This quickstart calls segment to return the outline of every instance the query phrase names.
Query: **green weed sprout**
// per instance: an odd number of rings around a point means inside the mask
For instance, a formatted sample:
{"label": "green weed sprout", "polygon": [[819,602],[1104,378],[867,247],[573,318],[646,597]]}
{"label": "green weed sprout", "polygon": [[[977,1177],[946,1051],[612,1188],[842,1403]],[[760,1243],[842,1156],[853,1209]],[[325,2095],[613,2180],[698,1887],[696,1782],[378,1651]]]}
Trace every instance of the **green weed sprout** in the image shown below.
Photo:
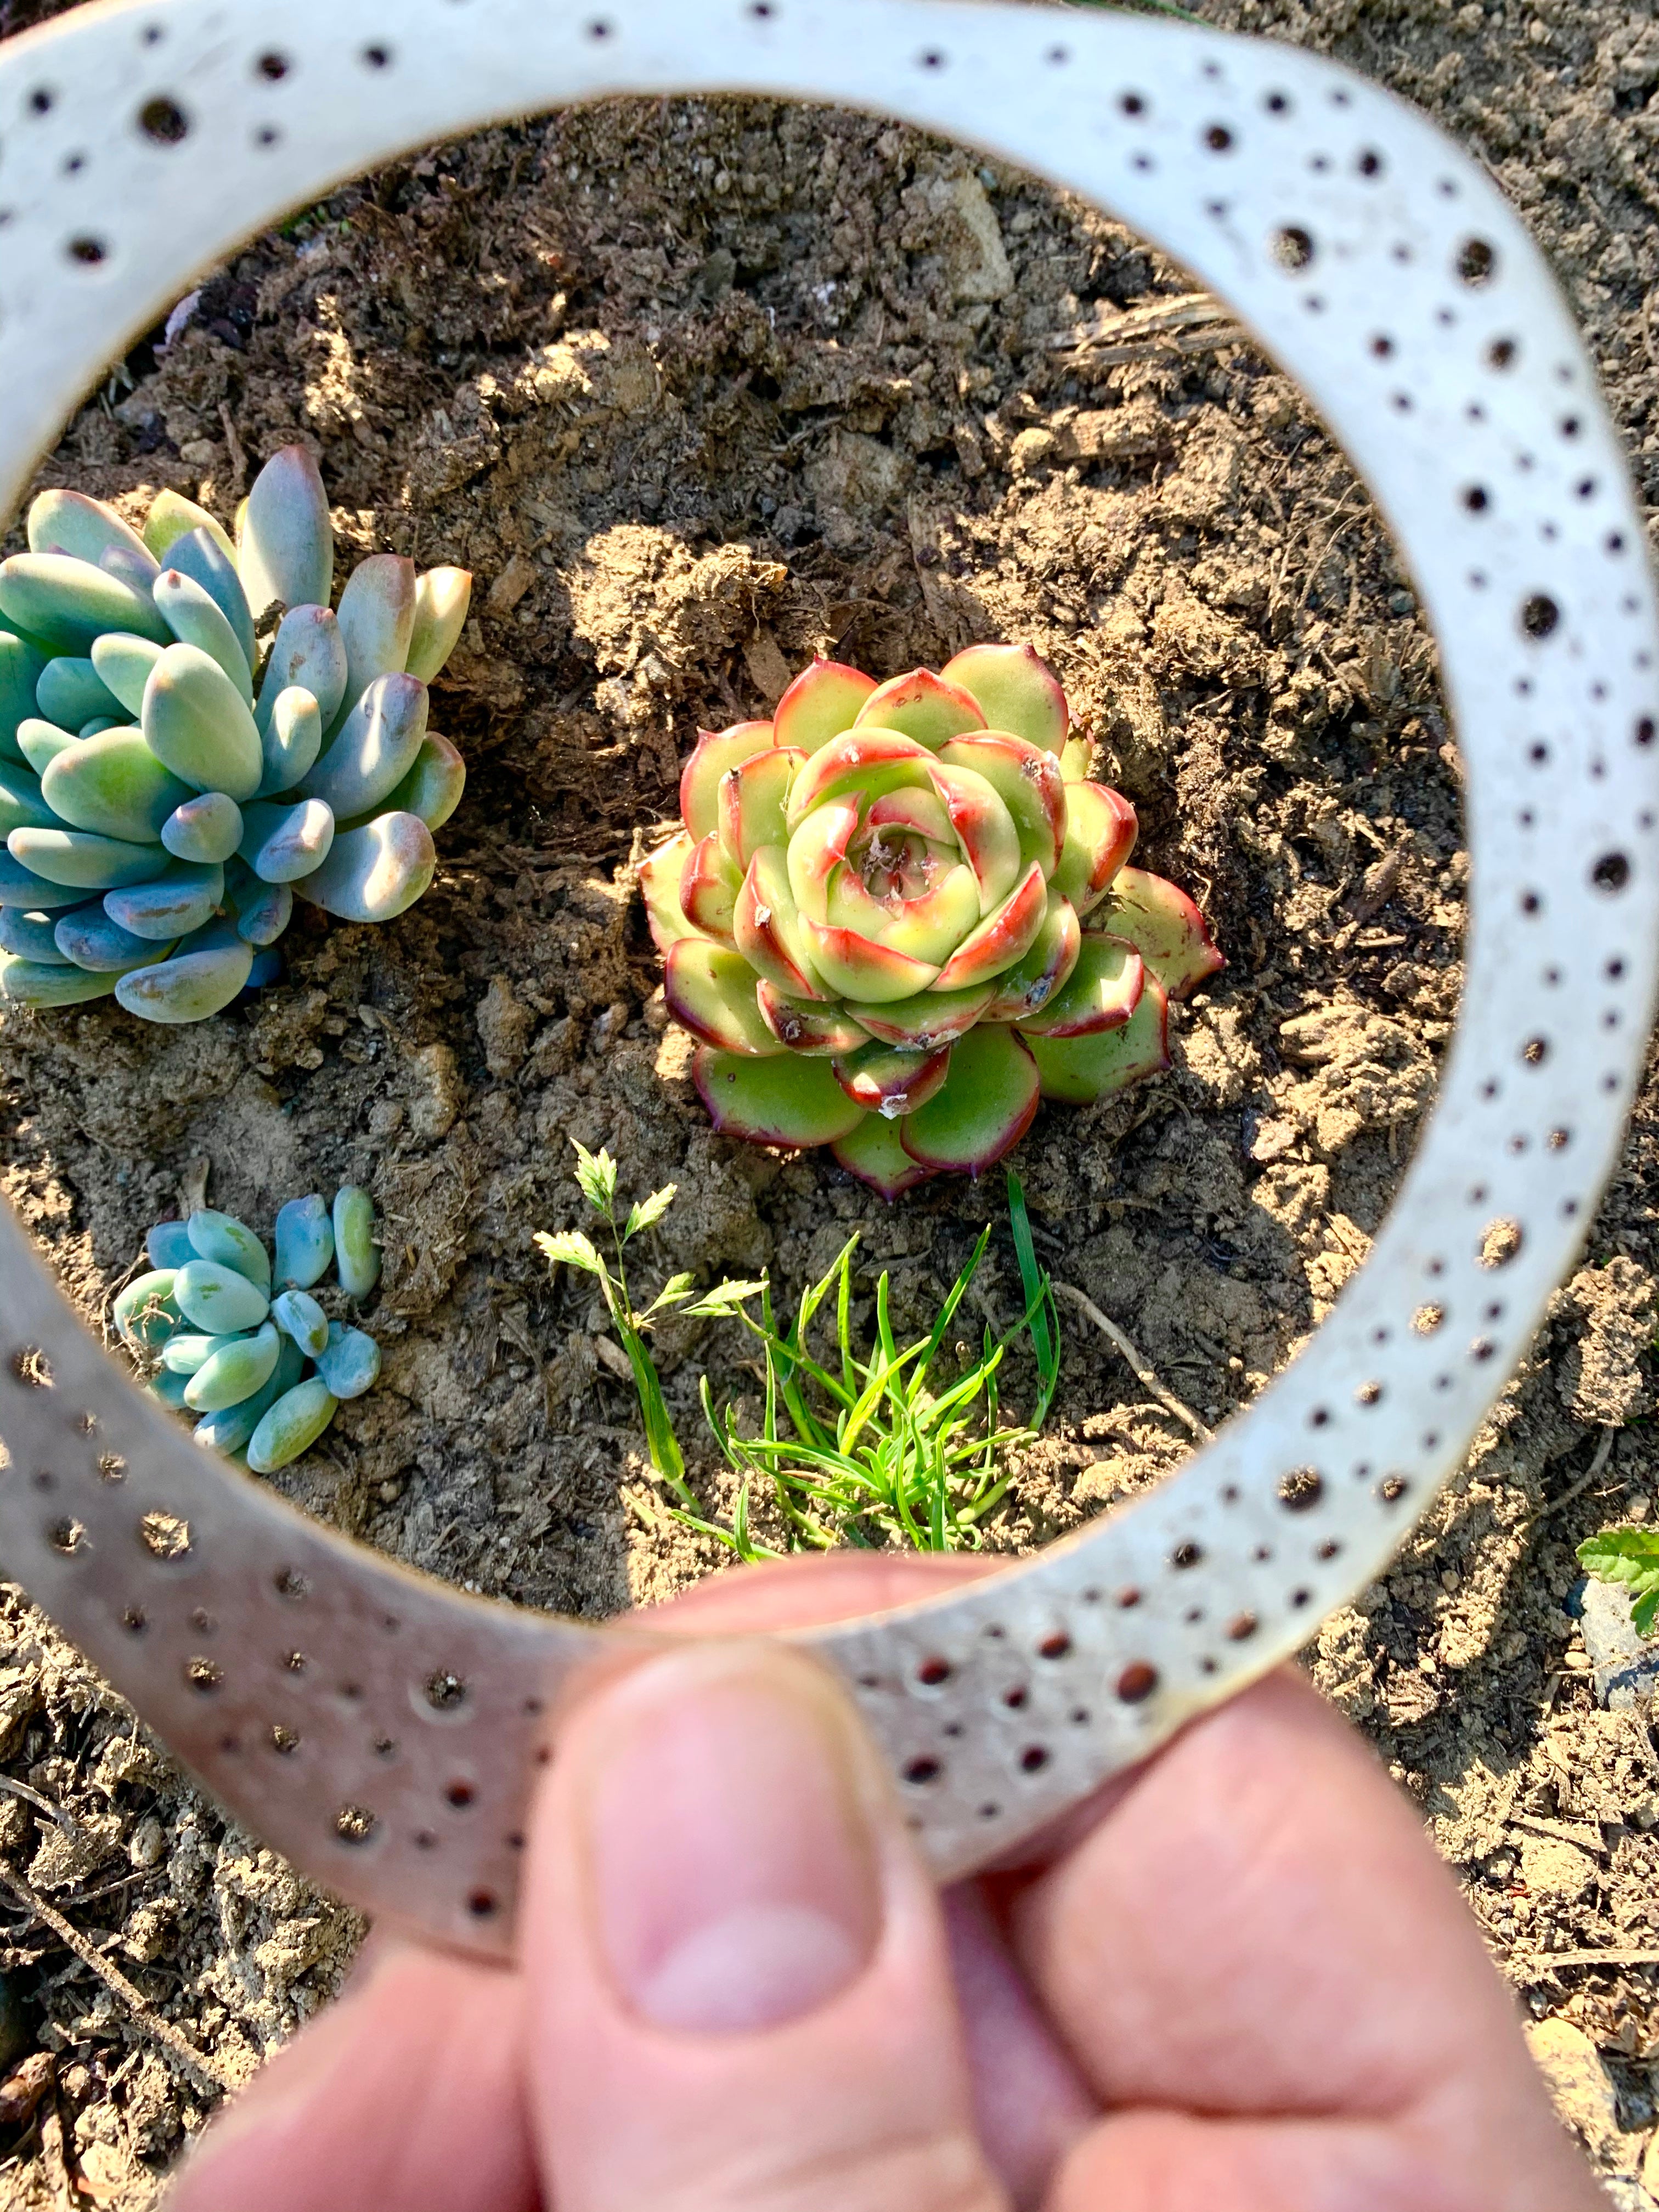
{"label": "green weed sprout", "polygon": [[534,1240],[551,1266],[565,1265],[595,1277],[632,1369],[653,1468],[681,1496],[695,1503],[685,1482],[684,1457],[664,1400],[659,1376],[644,1339],[655,1317],[692,1297],[696,1282],[690,1273],[674,1275],[642,1312],[634,1310],[626,1274],[623,1248],[635,1237],[659,1223],[677,1195],[677,1185],[668,1184],[632,1206],[620,1225],[616,1215],[617,1163],[603,1147],[596,1155],[574,1139],[578,1158],[576,1178],[585,1197],[609,1229],[616,1256],[614,1272],[590,1238],[580,1231],[538,1232]]}
{"label": "green weed sprout", "polygon": [[[849,1239],[826,1274],[802,1294],[793,1321],[780,1333],[769,1282],[726,1283],[686,1310],[692,1316],[740,1319],[763,1350],[766,1370],[763,1432],[753,1439],[739,1435],[729,1405],[717,1418],[706,1376],[701,1388],[704,1414],[729,1464],[743,1479],[731,1527],[721,1527],[690,1510],[676,1516],[750,1560],[777,1555],[750,1534],[751,1486],[769,1484],[795,1549],[828,1549],[842,1542],[873,1549],[892,1537],[922,1552],[978,1547],[985,1521],[1002,1501],[1012,1476],[1006,1455],[1035,1439],[1054,1398],[1060,1364],[1060,1327],[1049,1277],[1037,1265],[1022,1187],[1011,1172],[1007,1194],[1025,1304],[1020,1321],[997,1338],[986,1328],[979,1361],[937,1393],[928,1387],[933,1369],[991,1239],[986,1227],[927,1334],[901,1348],[890,1328],[889,1276],[884,1272],[875,1289],[875,1342],[862,1358],[853,1345],[851,1268],[858,1237]],[[1040,1386],[1027,1425],[1001,1425],[998,1374],[1008,1348],[1023,1333],[1030,1336]],[[833,1292],[838,1373],[811,1354],[807,1333]],[[786,1417],[793,1435],[780,1435],[780,1416]],[[748,1308],[758,1298],[758,1321]]]}
{"label": "green weed sprout", "polygon": [[1626,1587],[1633,1600],[1631,1621],[1639,1636],[1650,1636],[1659,1624],[1659,1528],[1629,1525],[1607,1529],[1588,1539],[1577,1547],[1577,1557],[1588,1573],[1599,1581]]}

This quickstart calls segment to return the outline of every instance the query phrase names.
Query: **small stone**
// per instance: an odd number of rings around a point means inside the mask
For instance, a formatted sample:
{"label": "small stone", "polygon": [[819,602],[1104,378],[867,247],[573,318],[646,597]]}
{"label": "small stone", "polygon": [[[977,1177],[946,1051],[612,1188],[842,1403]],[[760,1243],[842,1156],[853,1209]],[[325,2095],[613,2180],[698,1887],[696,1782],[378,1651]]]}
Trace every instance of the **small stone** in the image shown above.
{"label": "small stone", "polygon": [[515,1073],[525,1060],[535,1020],[534,1012],[516,998],[510,981],[505,975],[493,976],[475,1012],[475,1018],[485,1051],[486,1066],[492,1076],[503,1079]]}
{"label": "small stone", "polygon": [[1525,2032],[1533,2058],[1545,2078],[1559,2114],[1565,2124],[1580,2136],[1593,2158],[1604,2167],[1629,2172],[1634,2162],[1630,2142],[1620,2130],[1615,2088],[1593,2042],[1581,2029],[1558,2016],[1528,2026]]}
{"label": "small stone", "polygon": [[128,1854],[132,1865],[146,1871],[160,1863],[166,1850],[166,1835],[161,1822],[153,1812],[144,1815],[137,1824],[128,1842]]}
{"label": "small stone", "polygon": [[1583,1588],[1581,1629],[1597,1702],[1610,1711],[1628,1710],[1648,1702],[1659,1690],[1659,1640],[1644,1640],[1632,1623],[1632,1600],[1625,1588],[1590,1579]]}

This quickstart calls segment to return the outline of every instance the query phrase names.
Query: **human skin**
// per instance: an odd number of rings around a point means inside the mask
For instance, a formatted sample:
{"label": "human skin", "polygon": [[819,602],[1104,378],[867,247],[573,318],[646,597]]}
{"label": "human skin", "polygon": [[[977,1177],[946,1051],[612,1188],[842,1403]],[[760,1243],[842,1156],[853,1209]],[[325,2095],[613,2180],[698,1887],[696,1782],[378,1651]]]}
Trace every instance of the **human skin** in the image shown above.
{"label": "human skin", "polygon": [[767,1632],[914,1600],[982,1569],[974,1562],[845,1557],[723,1575],[649,1616],[684,1645],[605,1668],[567,1712],[533,1816],[516,1969],[498,1971],[377,1937],[342,2000],[298,2036],[206,2134],[167,2200],[174,2212],[1599,2212],[1602,2196],[1553,2115],[1505,1992],[1452,1881],[1368,1748],[1293,1673],[1281,1671],[1196,1723],[1133,1776],[1109,1786],[1006,1871],[939,1895],[914,1851],[886,1777],[841,1690],[823,1669]]}

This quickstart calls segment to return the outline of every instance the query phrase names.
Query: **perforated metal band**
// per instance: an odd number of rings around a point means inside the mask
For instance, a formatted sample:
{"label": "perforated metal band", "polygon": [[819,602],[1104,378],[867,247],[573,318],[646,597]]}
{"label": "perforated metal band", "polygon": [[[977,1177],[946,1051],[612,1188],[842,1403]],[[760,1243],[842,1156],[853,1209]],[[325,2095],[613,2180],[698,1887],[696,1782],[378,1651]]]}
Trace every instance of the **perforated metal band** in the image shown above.
{"label": "perforated metal band", "polygon": [[[1036,1559],[936,1603],[806,1635],[859,1698],[941,1875],[984,1863],[1304,1641],[1322,1615],[1376,1576],[1466,1449],[1571,1261],[1616,1152],[1650,1016],[1659,927],[1656,629],[1640,524],[1589,362],[1540,257],[1483,173],[1414,111],[1320,58],[1158,19],[909,0],[112,0],[0,47],[0,499],[9,514],[76,393],[216,259],[295,204],[409,147],[561,103],[617,93],[733,91],[793,94],[886,112],[1025,165],[1131,223],[1218,293],[1310,397],[1364,475],[1402,546],[1437,635],[1468,772],[1472,900],[1464,1009],[1431,1127],[1367,1264],[1291,1371],[1159,1490]],[[0,1559],[240,1818],[331,1889],[444,1942],[495,1954],[510,1942],[517,1838],[550,1705],[570,1668],[617,1634],[474,1601],[346,1543],[199,1452],[86,1337],[9,1219],[1,1219]]]}

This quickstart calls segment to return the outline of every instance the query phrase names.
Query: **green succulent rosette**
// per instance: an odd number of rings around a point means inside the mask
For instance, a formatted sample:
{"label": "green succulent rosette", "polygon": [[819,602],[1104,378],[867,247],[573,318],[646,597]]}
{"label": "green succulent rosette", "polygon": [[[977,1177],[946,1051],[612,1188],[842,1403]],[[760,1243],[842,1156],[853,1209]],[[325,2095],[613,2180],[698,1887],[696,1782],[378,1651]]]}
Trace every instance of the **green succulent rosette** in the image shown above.
{"label": "green succulent rosette", "polygon": [[698,1042],[694,1080],[720,1132],[787,1149],[829,1144],[841,1164],[890,1198],[940,1171],[980,1173],[1019,1140],[1044,1097],[1086,1104],[1167,1066],[1167,1007],[1223,965],[1196,906],[1174,884],[1127,866],[1138,829],[1130,801],[1085,775],[1089,747],[1073,737],[1062,686],[1030,647],[981,644],[959,653],[939,674],[921,669],[883,683],[830,660],[817,660],[783,693],[773,718],[702,735],[681,777],[682,830],[644,862],[641,878],[672,1018]]}
{"label": "green succulent rosette", "polygon": [[0,996],[41,1007],[113,996],[131,1012],[163,1024],[203,1020],[280,970],[274,945],[289,924],[295,895],[352,921],[392,920],[425,892],[436,866],[433,834],[459,804],[465,774],[459,751],[428,726],[428,689],[461,633],[471,597],[467,572],[378,555],[360,563],[331,609],[335,547],[325,493],[314,459],[296,446],[273,455],[240,507],[234,540],[210,514],[172,491],[158,495],[140,532],[108,505],[65,489],[43,492],[29,507],[27,551],[0,564]]}

